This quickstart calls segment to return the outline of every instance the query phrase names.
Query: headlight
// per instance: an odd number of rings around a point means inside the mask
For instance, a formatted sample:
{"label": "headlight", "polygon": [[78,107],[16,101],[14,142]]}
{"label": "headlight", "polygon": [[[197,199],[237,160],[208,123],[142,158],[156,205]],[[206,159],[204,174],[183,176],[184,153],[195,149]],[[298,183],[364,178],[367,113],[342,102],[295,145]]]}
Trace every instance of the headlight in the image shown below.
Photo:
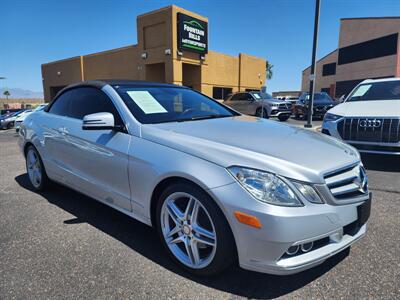
{"label": "headlight", "polygon": [[307,184],[297,182],[293,182],[293,183],[301,194],[305,197],[305,199],[309,201],[310,202],[320,204],[324,203],[316,191],[313,187]]}
{"label": "headlight", "polygon": [[240,167],[234,166],[227,169],[250,194],[260,201],[271,204],[285,206],[302,206],[302,204],[292,189],[279,177],[271,173]]}
{"label": "headlight", "polygon": [[326,113],[324,117],[324,120],[322,121],[326,122],[331,121],[335,121],[341,118],[342,116],[337,115],[328,113]]}

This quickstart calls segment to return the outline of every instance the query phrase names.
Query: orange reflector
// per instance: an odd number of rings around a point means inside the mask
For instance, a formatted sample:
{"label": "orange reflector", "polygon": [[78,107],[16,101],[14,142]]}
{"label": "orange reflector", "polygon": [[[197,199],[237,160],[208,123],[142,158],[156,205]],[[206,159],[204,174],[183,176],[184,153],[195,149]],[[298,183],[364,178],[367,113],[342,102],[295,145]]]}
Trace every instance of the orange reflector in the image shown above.
{"label": "orange reflector", "polygon": [[257,217],[250,215],[238,211],[234,211],[236,212],[234,213],[238,221],[241,223],[251,226],[251,227],[260,228],[262,227],[261,223]]}

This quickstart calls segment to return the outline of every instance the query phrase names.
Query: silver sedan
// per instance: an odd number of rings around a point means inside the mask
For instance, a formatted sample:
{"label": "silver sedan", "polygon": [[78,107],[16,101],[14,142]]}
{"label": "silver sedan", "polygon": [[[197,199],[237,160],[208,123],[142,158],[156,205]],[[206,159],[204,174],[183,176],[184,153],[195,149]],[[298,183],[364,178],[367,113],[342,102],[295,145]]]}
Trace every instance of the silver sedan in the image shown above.
{"label": "silver sedan", "polygon": [[351,245],[365,234],[371,203],[367,178],[358,153],[354,148],[330,137],[260,118],[244,116],[200,93],[188,88],[165,84],[125,81],[90,81],[70,86],[61,91],[46,109],[30,115],[24,121],[19,132],[21,149],[26,159],[27,174],[34,189],[38,191],[44,190],[50,182],[57,182],[76,190],[155,228],[166,251],[177,264],[198,275],[217,274],[236,261],[244,269],[276,274],[291,274],[314,266]]}

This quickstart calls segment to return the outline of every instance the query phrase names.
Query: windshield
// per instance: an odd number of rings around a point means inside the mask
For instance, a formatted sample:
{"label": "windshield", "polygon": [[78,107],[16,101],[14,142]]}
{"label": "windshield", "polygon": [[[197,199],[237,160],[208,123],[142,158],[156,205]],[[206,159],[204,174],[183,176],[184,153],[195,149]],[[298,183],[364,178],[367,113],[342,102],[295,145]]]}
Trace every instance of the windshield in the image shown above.
{"label": "windshield", "polygon": [[254,92],[253,95],[254,95],[256,99],[273,99],[273,98],[270,94],[262,92]]}
{"label": "windshield", "polygon": [[36,111],[40,111],[44,110],[47,106],[48,105],[41,105],[37,107],[33,110]]}
{"label": "windshield", "polygon": [[352,101],[387,100],[400,100],[400,81],[387,81],[385,82],[378,82],[374,83],[362,84],[356,88],[356,89],[349,97],[345,102]]}
{"label": "windshield", "polygon": [[[314,101],[328,101],[333,102],[332,98],[326,93],[314,93]],[[304,99],[308,101],[309,99],[310,101],[310,95],[308,93],[304,95],[306,96],[301,97],[300,100]]]}
{"label": "windshield", "polygon": [[215,101],[199,93],[189,89],[184,88],[166,87],[148,87],[126,86],[115,86],[115,88],[122,98],[136,119],[143,124],[149,124],[169,122],[177,122],[236,116],[238,114]]}

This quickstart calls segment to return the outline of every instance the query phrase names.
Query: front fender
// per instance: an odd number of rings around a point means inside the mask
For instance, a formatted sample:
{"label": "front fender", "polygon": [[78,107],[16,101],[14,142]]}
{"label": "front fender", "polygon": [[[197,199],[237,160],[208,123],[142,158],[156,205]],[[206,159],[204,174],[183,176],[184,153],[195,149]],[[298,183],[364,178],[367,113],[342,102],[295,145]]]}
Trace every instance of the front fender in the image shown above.
{"label": "front fender", "polygon": [[206,190],[229,184],[235,181],[233,177],[228,173],[226,169],[213,163],[172,148],[143,139],[144,138],[133,137],[129,150],[129,178],[131,190],[132,208],[133,211],[142,215],[146,218],[150,219],[151,213],[151,199],[154,189],[159,183],[167,178],[174,177],[178,177],[186,179],[193,182]]}

